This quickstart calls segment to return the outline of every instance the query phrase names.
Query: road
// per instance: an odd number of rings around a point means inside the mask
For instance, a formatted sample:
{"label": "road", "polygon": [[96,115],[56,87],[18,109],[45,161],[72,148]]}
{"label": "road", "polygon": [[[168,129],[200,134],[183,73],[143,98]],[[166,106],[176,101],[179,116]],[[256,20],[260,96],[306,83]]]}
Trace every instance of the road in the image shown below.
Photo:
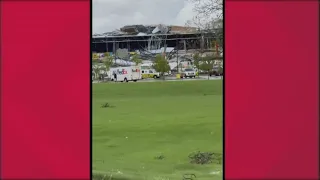
{"label": "road", "polygon": [[[190,81],[203,80],[207,80],[208,78],[208,76],[200,76],[197,78],[188,78],[178,79],[175,77],[166,77],[165,81]],[[145,82],[153,82],[164,81],[161,79],[144,79],[142,80],[136,81],[140,83]],[[209,80],[218,80],[222,79],[222,77],[209,77]],[[93,83],[100,83],[97,81],[93,81]]]}
{"label": "road", "polygon": [[[190,81],[203,80],[207,80],[208,78],[207,76],[200,76],[197,78],[188,78],[178,79],[175,77],[166,77],[165,81]],[[144,79],[146,80],[137,81],[140,82],[151,82],[164,81],[161,79]],[[210,80],[218,80],[223,78],[220,77],[209,77],[209,81]]]}

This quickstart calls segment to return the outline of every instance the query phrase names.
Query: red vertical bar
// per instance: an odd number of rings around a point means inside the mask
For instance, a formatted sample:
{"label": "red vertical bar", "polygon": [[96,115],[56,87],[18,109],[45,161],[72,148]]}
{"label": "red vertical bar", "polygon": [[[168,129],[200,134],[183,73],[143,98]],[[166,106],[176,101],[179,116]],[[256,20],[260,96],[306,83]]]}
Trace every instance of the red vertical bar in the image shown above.
{"label": "red vertical bar", "polygon": [[319,124],[319,33],[319,1],[226,1],[225,8],[225,17],[226,21],[225,30],[226,45],[225,76],[225,131],[226,179],[232,179],[318,179],[319,168],[318,164],[319,156],[318,140]]}
{"label": "red vertical bar", "polygon": [[1,1],[1,11],[1,113],[1,179],[65,179],[69,178],[90,179],[90,36],[90,1]]}

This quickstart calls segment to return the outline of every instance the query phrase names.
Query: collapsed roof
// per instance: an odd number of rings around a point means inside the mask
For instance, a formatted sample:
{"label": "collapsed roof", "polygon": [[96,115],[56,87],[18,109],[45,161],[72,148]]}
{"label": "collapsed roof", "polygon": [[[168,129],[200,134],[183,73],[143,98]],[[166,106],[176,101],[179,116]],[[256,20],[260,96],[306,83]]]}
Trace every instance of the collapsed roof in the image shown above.
{"label": "collapsed roof", "polygon": [[168,26],[161,24],[157,25],[127,25],[117,30],[100,34],[94,34],[93,37],[102,36],[118,36],[129,35],[140,36],[152,34],[183,34],[194,33],[198,31],[199,30],[195,27],[175,26]]}

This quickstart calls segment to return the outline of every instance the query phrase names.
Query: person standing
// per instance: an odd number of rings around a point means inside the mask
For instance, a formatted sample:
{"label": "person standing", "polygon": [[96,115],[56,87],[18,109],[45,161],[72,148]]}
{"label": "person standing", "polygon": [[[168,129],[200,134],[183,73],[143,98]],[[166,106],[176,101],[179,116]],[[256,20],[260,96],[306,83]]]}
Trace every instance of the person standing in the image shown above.
{"label": "person standing", "polygon": [[117,74],[114,72],[113,71],[114,81],[117,82]]}

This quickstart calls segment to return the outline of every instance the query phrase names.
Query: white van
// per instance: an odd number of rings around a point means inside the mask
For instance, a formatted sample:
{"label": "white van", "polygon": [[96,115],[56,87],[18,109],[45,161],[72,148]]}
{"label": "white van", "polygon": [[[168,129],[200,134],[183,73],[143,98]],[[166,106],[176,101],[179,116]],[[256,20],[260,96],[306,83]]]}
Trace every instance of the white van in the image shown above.
{"label": "white van", "polygon": [[132,81],[136,82],[136,81],[141,79],[141,70],[139,66],[132,66],[128,67],[121,67],[111,68],[108,74],[111,80],[112,81],[121,82],[125,82]]}

